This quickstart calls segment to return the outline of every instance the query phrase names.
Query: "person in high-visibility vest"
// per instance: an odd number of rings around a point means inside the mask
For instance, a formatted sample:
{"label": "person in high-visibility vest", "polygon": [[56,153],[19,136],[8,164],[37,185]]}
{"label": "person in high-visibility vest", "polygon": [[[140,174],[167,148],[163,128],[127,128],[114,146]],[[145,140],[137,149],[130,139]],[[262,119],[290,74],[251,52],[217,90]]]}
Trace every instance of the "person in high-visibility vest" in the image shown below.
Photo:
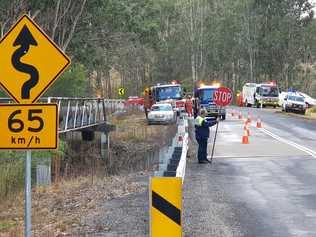
{"label": "person in high-visibility vest", "polygon": [[200,110],[200,115],[196,117],[195,124],[195,131],[196,139],[198,143],[199,147],[198,148],[198,163],[207,163],[211,162],[207,159],[207,146],[210,130],[209,132],[209,127],[216,125],[218,121],[216,120],[212,120],[208,121],[205,119],[206,113],[207,112],[203,109]]}

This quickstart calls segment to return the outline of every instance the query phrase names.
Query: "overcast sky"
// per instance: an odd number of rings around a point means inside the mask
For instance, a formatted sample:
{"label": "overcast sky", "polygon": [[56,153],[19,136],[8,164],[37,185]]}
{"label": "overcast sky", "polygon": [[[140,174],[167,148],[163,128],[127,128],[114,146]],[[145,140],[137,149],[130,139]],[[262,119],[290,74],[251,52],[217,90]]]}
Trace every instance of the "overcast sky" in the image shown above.
{"label": "overcast sky", "polygon": [[310,0],[310,1],[314,6],[314,12],[316,9],[316,0]]}

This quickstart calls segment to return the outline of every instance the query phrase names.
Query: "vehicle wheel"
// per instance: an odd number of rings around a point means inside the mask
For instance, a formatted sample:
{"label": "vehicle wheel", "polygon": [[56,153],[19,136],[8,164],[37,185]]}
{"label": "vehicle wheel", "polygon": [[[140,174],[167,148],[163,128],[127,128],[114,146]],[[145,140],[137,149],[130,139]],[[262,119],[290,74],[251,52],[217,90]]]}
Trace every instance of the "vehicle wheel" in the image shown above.
{"label": "vehicle wheel", "polygon": [[273,108],[275,109],[276,107],[274,104]]}

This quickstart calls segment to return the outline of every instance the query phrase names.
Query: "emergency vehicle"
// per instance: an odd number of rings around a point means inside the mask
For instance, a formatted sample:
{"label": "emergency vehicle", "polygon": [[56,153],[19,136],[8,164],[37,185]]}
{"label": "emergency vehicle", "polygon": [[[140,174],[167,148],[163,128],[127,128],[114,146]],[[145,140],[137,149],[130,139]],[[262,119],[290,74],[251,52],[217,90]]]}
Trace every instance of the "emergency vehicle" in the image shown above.
{"label": "emergency vehicle", "polygon": [[269,82],[271,83],[263,83],[259,84],[255,83],[247,83],[243,86],[242,93],[242,97],[243,103],[246,107],[255,106],[258,108],[260,107],[271,106],[275,107],[278,106],[279,98],[279,90],[277,86],[274,82]]}
{"label": "emergency vehicle", "polygon": [[212,85],[205,85],[203,84],[197,87],[194,92],[194,116],[196,117],[201,109],[205,109],[207,113],[206,117],[219,117],[223,120],[227,119],[226,118],[226,112],[225,108],[222,108],[216,105],[213,101],[213,95],[216,90],[220,87],[220,83],[216,83]]}
{"label": "emergency vehicle", "polygon": [[175,81],[171,82],[173,83],[167,84],[159,84],[150,87],[145,90],[145,98],[144,104],[145,112],[147,113],[150,109],[153,104],[166,103],[170,103],[175,111],[179,114],[180,112],[184,112],[185,110],[185,104],[184,93],[183,89],[181,85]]}

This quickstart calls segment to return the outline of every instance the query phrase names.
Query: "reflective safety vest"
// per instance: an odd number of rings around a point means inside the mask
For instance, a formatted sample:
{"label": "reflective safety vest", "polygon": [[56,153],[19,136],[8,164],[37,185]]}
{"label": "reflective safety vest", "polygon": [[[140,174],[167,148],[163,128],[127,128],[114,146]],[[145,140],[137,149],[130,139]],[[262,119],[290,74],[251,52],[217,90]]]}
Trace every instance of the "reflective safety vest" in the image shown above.
{"label": "reflective safety vest", "polygon": [[198,126],[202,126],[202,124],[204,120],[204,118],[200,116],[198,116],[195,121],[195,125]]}

